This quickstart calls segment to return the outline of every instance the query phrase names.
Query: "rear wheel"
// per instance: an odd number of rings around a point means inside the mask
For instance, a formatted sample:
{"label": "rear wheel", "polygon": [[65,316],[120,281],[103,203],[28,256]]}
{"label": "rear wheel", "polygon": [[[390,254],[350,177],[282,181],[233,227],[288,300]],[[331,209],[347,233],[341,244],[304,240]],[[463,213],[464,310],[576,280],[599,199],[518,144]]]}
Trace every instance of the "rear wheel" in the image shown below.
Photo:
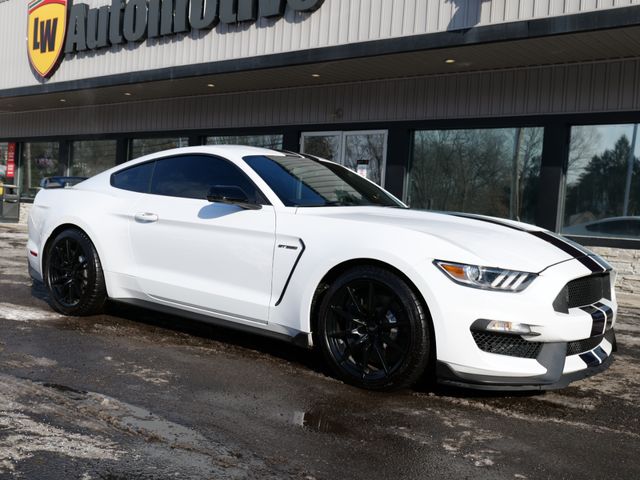
{"label": "rear wheel", "polygon": [[69,229],[63,231],[56,236],[49,247],[45,260],[45,282],[50,295],[52,305],[58,311],[66,315],[81,316],[96,314],[101,312],[105,304],[107,296],[104,277],[101,263],[94,245],[84,232],[74,229]]}
{"label": "rear wheel", "polygon": [[409,386],[417,381],[424,371],[429,361],[430,339],[427,313],[418,297],[402,278],[387,270],[373,266],[360,266],[345,272],[330,285],[323,298],[319,309],[318,328],[321,346],[324,356],[338,376],[348,383],[359,387],[377,390],[392,390]]}

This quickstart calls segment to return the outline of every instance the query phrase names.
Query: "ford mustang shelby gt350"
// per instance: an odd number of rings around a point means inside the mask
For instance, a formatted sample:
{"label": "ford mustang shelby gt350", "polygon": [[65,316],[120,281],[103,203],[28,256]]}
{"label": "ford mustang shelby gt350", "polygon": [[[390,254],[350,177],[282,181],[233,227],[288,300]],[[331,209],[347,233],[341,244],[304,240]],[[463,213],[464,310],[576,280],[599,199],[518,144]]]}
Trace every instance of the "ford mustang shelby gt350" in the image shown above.
{"label": "ford mustang shelby gt350", "polygon": [[382,390],[406,387],[429,375],[442,382],[479,388],[512,389],[558,388],[608,367],[615,344],[616,307],[613,270],[603,259],[576,244],[538,227],[502,219],[457,213],[414,211],[372,182],[335,163],[308,156],[243,146],[205,146],[179,149],[150,155],[118,166],[68,188],[43,188],[37,195],[29,219],[28,261],[32,277],[45,282],[53,308],[64,314],[81,316],[100,312],[108,298],[282,338],[310,347],[316,344],[337,376],[359,387]]}

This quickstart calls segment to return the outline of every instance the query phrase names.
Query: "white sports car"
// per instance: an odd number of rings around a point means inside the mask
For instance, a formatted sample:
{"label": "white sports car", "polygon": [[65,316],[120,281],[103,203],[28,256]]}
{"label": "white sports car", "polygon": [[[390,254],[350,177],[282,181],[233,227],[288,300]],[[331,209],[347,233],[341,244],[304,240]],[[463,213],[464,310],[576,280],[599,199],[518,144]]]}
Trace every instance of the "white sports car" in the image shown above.
{"label": "white sports car", "polygon": [[53,181],[37,195],[29,219],[28,261],[32,277],[45,282],[53,308],[67,315],[90,315],[100,311],[108,298],[286,339],[309,348],[316,344],[338,377],[356,386],[380,390],[407,387],[427,375],[446,383],[484,389],[555,389],[609,367],[615,345],[616,306],[613,269],[601,258],[578,245],[535,226],[485,216],[412,210],[375,184],[337,164],[309,156],[243,146],[200,146],[167,151],[127,162],[71,187]]}

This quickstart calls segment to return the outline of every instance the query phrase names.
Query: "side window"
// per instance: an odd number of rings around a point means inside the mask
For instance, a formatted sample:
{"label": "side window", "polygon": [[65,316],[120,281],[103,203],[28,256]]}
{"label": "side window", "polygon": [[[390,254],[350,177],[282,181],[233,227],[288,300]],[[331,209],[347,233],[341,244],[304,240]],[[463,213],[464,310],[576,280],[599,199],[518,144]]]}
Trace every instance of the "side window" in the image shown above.
{"label": "side window", "polygon": [[150,162],[139,165],[114,173],[111,177],[111,184],[113,187],[136,192],[144,193],[148,193],[155,162]]}
{"label": "side window", "polygon": [[237,186],[243,189],[251,202],[260,203],[261,196],[256,187],[240,169],[228,161],[216,157],[201,155],[190,156],[186,155],[157,160],[151,184],[151,193],[159,195],[198,199],[205,199],[210,188],[216,185]]}

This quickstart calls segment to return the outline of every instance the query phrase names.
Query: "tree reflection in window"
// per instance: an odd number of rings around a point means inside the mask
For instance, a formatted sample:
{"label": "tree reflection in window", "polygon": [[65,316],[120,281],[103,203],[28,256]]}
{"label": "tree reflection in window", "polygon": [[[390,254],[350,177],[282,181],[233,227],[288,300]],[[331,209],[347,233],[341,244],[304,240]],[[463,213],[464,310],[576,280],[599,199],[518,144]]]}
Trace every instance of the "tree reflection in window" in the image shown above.
{"label": "tree reflection in window", "polygon": [[615,217],[631,220],[640,216],[640,165],[633,139],[637,136],[637,125],[602,125],[600,126],[574,126],[571,132],[571,144],[567,174],[564,213],[564,232],[570,234],[591,234],[595,236],[637,236],[634,229],[608,228],[629,223],[622,220],[594,225],[594,221]]}
{"label": "tree reflection in window", "polygon": [[534,223],[543,135],[543,128],[513,128],[504,129],[436,130],[415,132],[413,152],[409,175],[409,203],[412,208],[467,212],[491,215]]}

